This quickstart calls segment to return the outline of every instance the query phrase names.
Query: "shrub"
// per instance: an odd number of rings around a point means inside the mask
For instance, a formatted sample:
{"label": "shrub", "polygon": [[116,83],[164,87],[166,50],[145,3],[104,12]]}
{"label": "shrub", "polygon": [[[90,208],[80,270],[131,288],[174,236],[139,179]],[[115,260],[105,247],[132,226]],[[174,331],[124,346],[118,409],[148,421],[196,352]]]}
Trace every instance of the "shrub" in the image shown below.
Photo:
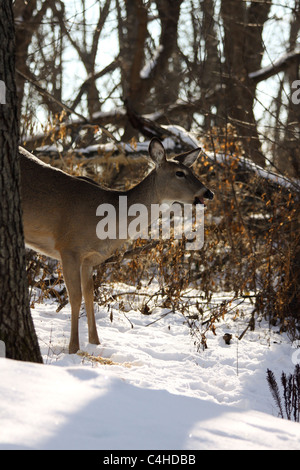
{"label": "shrub", "polygon": [[280,418],[285,418],[289,420],[293,420],[296,422],[300,422],[300,365],[297,363],[294,373],[287,376],[283,371],[281,377],[281,382],[283,389],[282,395],[280,394],[280,390],[273,372],[268,369],[267,372],[267,379],[270,390],[278,410]]}

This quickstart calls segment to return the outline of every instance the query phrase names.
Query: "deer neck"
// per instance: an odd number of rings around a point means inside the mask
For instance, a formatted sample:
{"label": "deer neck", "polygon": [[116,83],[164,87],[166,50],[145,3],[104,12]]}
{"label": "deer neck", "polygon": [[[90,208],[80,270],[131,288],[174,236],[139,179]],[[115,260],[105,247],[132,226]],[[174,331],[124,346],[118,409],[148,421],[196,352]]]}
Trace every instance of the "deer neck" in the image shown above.
{"label": "deer neck", "polygon": [[160,204],[160,200],[159,193],[156,182],[156,172],[154,169],[145,179],[133,188],[125,193],[128,199],[128,207],[134,204],[141,204],[145,206],[149,210],[152,204]]}

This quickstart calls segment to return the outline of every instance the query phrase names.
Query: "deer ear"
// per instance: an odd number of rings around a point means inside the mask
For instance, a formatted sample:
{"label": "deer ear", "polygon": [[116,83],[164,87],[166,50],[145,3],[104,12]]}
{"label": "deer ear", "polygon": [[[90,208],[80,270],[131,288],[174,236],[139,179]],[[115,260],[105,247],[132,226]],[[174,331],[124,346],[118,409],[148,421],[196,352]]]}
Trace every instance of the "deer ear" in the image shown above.
{"label": "deer ear", "polygon": [[163,145],[160,140],[156,138],[152,138],[152,139],[149,145],[149,154],[151,158],[154,162],[157,167],[161,165],[165,160],[166,162],[166,154]]}
{"label": "deer ear", "polygon": [[202,149],[201,148],[197,148],[188,152],[178,155],[172,159],[183,164],[188,167],[191,167],[193,164],[197,159]]}

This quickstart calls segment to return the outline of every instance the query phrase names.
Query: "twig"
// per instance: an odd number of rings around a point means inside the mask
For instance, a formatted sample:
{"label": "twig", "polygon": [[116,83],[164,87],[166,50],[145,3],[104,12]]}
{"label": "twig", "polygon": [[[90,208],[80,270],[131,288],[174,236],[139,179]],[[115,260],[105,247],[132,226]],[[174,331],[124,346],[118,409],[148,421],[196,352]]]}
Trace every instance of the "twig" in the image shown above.
{"label": "twig", "polygon": [[171,311],[166,312],[163,314],[157,319],[153,321],[146,325],[145,325],[146,327],[150,326],[164,318],[171,313],[174,313],[174,310],[169,310]]}

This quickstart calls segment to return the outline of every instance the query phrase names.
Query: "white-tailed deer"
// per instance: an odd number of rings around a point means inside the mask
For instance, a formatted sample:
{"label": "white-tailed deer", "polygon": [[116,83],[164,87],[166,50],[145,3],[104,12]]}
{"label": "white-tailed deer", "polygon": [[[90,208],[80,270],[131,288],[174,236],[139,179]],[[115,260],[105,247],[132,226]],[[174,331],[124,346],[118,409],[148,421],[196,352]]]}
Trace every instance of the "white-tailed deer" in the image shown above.
{"label": "white-tailed deer", "polygon": [[109,258],[124,241],[124,237],[102,240],[96,235],[96,229],[99,218],[96,213],[100,204],[110,204],[115,208],[118,223],[122,222],[122,217],[128,217],[119,211],[119,196],[126,196],[128,207],[137,203],[143,204],[149,209],[152,204],[160,204],[165,201],[189,204],[204,204],[204,198],[213,199],[214,194],[198,180],[190,168],[199,155],[200,148],[167,160],[164,148],[160,141],[154,137],[149,146],[149,155],[156,166],[145,179],[131,190],[124,192],[107,190],[82,178],[77,178],[43,163],[20,147],[21,185],[21,194],[25,240],[27,246],[50,257],[60,260],[71,306],[71,334],[69,346],[69,353],[76,353],[79,348],[79,338],[78,329],[79,313],[83,294],[85,302],[88,323],[89,343],[99,344],[93,308],[93,268]]}

